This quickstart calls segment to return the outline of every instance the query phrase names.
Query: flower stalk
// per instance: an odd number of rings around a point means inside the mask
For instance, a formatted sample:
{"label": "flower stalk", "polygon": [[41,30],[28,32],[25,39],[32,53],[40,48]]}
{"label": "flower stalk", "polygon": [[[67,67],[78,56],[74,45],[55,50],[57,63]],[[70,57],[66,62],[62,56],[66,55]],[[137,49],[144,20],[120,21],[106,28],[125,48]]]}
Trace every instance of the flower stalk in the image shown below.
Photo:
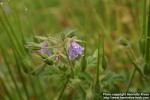
{"label": "flower stalk", "polygon": [[149,76],[150,74],[150,27],[149,29],[150,25],[150,6],[147,8],[149,8],[148,19],[148,23],[146,35],[145,39],[146,37],[146,41],[145,54],[145,62],[144,71],[145,75]]}
{"label": "flower stalk", "polygon": [[61,100],[65,90],[66,89],[70,79],[70,77],[68,76],[64,85],[59,95],[57,100]]}
{"label": "flower stalk", "polygon": [[94,100],[100,100],[100,85],[99,81],[100,67],[100,36],[98,40],[98,46],[97,44],[98,49],[98,53],[97,57],[98,55],[97,61],[96,74],[96,81],[94,95]]}

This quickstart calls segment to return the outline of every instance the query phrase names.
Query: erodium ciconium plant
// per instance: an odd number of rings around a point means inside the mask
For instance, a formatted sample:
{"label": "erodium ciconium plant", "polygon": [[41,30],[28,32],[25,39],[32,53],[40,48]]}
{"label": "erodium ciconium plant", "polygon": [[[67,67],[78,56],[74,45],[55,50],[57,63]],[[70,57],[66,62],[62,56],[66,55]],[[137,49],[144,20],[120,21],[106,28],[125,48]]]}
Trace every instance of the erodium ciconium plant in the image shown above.
{"label": "erodium ciconium plant", "polygon": [[[59,40],[58,36],[57,38],[53,37],[42,37],[42,40],[41,37],[40,38],[41,40],[38,40],[42,42],[38,43],[33,43],[31,44],[36,44],[37,47],[38,45],[38,50],[33,50],[34,52],[34,53],[38,54],[42,57],[44,57],[44,59],[49,59],[54,62],[58,62],[57,63],[61,61],[61,59],[65,59],[69,58],[70,61],[74,61],[77,58],[81,58],[79,57],[83,55],[84,47],[82,47],[80,43],[82,43],[82,41],[77,39],[75,36],[70,37],[66,36],[65,39],[61,39],[61,36]],[[31,48],[34,48],[35,45],[31,45],[34,46]]]}
{"label": "erodium ciconium plant", "polygon": [[[44,65],[49,65],[49,67],[52,67],[61,70],[60,68],[64,66],[65,68],[62,73],[66,73],[66,77],[70,77],[69,78],[66,84],[69,82],[70,78],[74,79],[74,76],[79,76],[75,74],[76,67],[75,63],[79,61],[80,63],[80,60],[79,60],[83,55],[84,50],[85,48],[80,44],[85,42],[81,41],[83,40],[76,39],[78,38],[74,36],[69,34],[69,35],[64,34],[64,36],[60,37],[61,36],[55,37],[50,36],[46,37],[36,36],[37,40],[38,38],[39,43],[34,43],[36,42],[29,43],[28,48],[35,54],[39,55],[41,57],[41,61],[42,59]],[[60,98],[63,93],[59,93],[61,94],[57,97]],[[34,70],[30,73],[36,73]],[[41,71],[37,71],[36,69],[37,72],[41,72]],[[41,70],[41,68],[37,68],[39,69]]]}

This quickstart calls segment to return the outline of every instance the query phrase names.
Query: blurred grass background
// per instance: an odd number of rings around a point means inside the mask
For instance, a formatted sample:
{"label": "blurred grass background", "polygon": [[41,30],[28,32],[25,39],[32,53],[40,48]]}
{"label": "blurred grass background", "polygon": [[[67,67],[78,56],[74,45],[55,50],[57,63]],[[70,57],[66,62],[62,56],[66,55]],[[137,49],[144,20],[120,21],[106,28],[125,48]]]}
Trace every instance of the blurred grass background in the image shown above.
{"label": "blurred grass background", "polygon": [[[122,47],[118,44],[119,39],[126,38],[130,43],[136,59],[135,59],[139,64],[143,63],[143,59],[140,52],[139,43],[139,39],[141,38],[143,31],[142,32],[143,20],[143,6],[144,0],[20,0],[0,0],[1,7],[0,10],[0,45],[1,49],[0,58],[0,100],[47,100],[51,100],[56,99],[59,90],[62,86],[64,84],[59,81],[63,80],[58,76],[49,76],[53,72],[48,72],[43,75],[37,76],[33,76],[27,73],[41,64],[41,62],[38,58],[31,55],[25,46],[28,41],[36,41],[35,36],[39,35],[42,36],[60,34],[58,33],[67,29],[75,29],[79,31],[78,37],[79,36],[87,41],[87,55],[92,55],[97,48],[96,44],[98,37],[97,33],[104,37],[104,44],[105,54],[107,58],[108,68],[111,73],[124,74],[124,81],[115,82],[115,86],[109,86],[113,88],[118,88],[122,91],[125,91],[127,87],[127,83],[131,73],[134,67],[129,60],[126,54],[127,49]],[[150,87],[143,82],[141,76],[137,73],[133,83],[133,90],[138,91],[148,91]],[[94,66],[90,66],[89,71],[92,75],[93,78],[96,70]],[[65,95],[66,100],[71,100],[71,93],[69,96]],[[108,91],[111,89],[107,87],[103,87]],[[68,91],[74,91],[69,88]],[[109,72],[107,77],[110,78]],[[108,84],[111,85],[112,81]],[[75,100],[80,100],[78,99],[72,99]]]}

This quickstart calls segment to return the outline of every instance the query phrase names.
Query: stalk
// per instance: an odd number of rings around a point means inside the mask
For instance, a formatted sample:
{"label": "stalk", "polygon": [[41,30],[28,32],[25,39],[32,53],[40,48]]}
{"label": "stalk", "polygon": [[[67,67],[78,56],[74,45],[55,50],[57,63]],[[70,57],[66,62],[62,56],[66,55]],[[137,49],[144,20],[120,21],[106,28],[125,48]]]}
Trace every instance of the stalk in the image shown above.
{"label": "stalk", "polygon": [[150,7],[149,5],[149,10],[148,19],[148,23],[146,35],[146,53],[145,57],[146,63],[150,63],[149,61],[150,57],[149,59],[150,55],[150,27],[149,29],[150,25]]}
{"label": "stalk", "polygon": [[96,74],[96,81],[94,95],[94,100],[100,100],[100,94],[99,96],[100,92],[100,86],[99,81],[100,67],[100,38],[99,36],[98,43],[98,47],[97,45],[98,49],[98,56],[97,61]]}
{"label": "stalk", "polygon": [[[100,41],[98,39],[98,54],[97,65],[97,69],[96,78],[96,82],[97,86],[99,84],[99,80],[100,68],[99,69],[100,65]],[[98,86],[98,87],[99,87],[100,86]]]}
{"label": "stalk", "polygon": [[73,79],[74,75],[74,70],[73,72],[74,64],[73,65],[72,61],[70,61],[69,56],[65,47],[65,51],[67,58],[68,62],[71,67],[71,76]]}
{"label": "stalk", "polygon": [[145,54],[145,62],[144,71],[145,75],[150,76],[150,7],[149,5],[149,9],[148,20],[148,24],[147,29],[146,36],[145,39],[146,37],[146,41]]}
{"label": "stalk", "polygon": [[64,85],[59,95],[57,100],[61,100],[62,97],[67,86],[69,82],[70,78],[70,76],[68,76]]}
{"label": "stalk", "polygon": [[19,87],[15,79],[12,69],[10,67],[9,61],[7,60],[7,56],[2,46],[1,45],[1,50],[3,53],[2,52],[4,60],[6,65],[6,67],[8,71],[12,81],[16,89],[18,96],[20,100],[24,100],[24,99],[21,94]]}
{"label": "stalk", "polygon": [[17,45],[19,49],[23,51],[23,48],[20,43],[16,35],[16,34],[13,29],[9,21],[7,16],[6,15],[6,14],[3,9],[1,5],[0,6],[1,10],[3,15],[5,16],[3,17],[5,21],[8,26],[10,33],[10,34],[12,37],[13,39],[14,37],[14,41],[15,40]]}
{"label": "stalk", "polygon": [[[14,38],[14,36],[12,35],[12,33],[9,28],[7,27],[7,25],[6,25],[7,23],[5,23],[6,22],[6,20],[3,20],[3,17],[2,16],[0,16],[0,21],[2,26],[3,26],[3,29],[6,31],[6,33],[8,35],[8,37],[11,42],[10,43],[11,43],[12,47],[13,50],[15,50],[17,53],[21,58],[24,58],[22,57],[23,52],[20,51],[20,48],[18,47],[19,44],[18,44],[18,42],[16,42],[16,38]],[[0,7],[2,10],[3,11],[3,10],[1,6]],[[27,68],[24,68],[24,70]],[[11,27],[11,26],[8,26]],[[12,27],[11,30],[12,30]],[[4,13],[4,12],[3,13]],[[8,20],[7,20],[8,21]],[[8,22],[9,23],[9,22]]]}
{"label": "stalk", "polygon": [[146,12],[147,12],[146,0],[143,0],[143,17],[142,21],[143,21],[142,29],[142,33],[141,38],[139,42],[140,42],[140,48],[142,52],[143,57],[145,57],[146,47],[146,34],[147,30],[146,32],[147,28],[147,18],[146,14],[147,16]]}
{"label": "stalk", "polygon": [[84,53],[83,57],[81,61],[81,70],[83,73],[86,69],[87,67],[87,63],[86,54],[87,56],[86,51],[87,53],[86,46],[86,42],[84,45]]}
{"label": "stalk", "polygon": [[[134,67],[134,69],[132,73],[131,72],[131,76],[129,80],[126,92],[128,92],[130,87],[131,87],[131,85],[133,81],[136,71],[138,71],[138,72],[142,77],[144,79],[147,81],[149,81],[147,79],[140,68],[139,69],[138,63],[137,65],[135,61],[134,61],[136,59],[135,55],[130,47],[128,49],[130,50],[129,54],[127,51],[126,53],[130,62],[131,62]],[[132,56],[132,57],[131,58],[131,56]],[[134,59],[134,60],[133,60],[133,59]]]}
{"label": "stalk", "polygon": [[23,86],[24,91],[27,98],[27,100],[30,100],[30,96],[26,86],[25,78],[21,70],[21,67],[19,61],[18,63],[18,58],[19,58],[16,53],[15,51],[14,53],[15,58],[16,62],[16,65],[18,73],[19,77],[20,75],[21,82]]}
{"label": "stalk", "polygon": [[144,5],[143,12],[143,34],[145,37],[146,33],[146,18],[147,20],[146,13],[147,10],[145,9],[147,8],[146,5],[146,0],[144,0],[144,4],[142,5]]}
{"label": "stalk", "polygon": [[40,95],[37,94],[38,99],[36,100],[48,100],[46,94],[44,93],[44,89],[39,77],[36,77],[38,78],[34,80],[37,81],[38,86],[40,91]]}
{"label": "stalk", "polygon": [[1,77],[0,80],[1,85],[3,88],[6,94],[9,99],[9,100],[13,100],[13,99],[8,89],[7,88],[7,87],[3,79]]}
{"label": "stalk", "polygon": [[[66,88],[68,84],[70,79],[70,75],[66,77],[68,78],[67,79],[64,85],[64,86],[61,91],[58,97],[58,100],[61,100],[62,97]],[[67,57],[68,63],[70,64],[71,68],[71,77],[73,78],[74,77],[74,73],[73,68],[74,66],[70,60],[67,52],[66,47],[65,50]]]}
{"label": "stalk", "polygon": [[126,92],[129,92],[129,89],[131,85],[136,72],[136,68],[135,67],[131,75],[127,88]]}

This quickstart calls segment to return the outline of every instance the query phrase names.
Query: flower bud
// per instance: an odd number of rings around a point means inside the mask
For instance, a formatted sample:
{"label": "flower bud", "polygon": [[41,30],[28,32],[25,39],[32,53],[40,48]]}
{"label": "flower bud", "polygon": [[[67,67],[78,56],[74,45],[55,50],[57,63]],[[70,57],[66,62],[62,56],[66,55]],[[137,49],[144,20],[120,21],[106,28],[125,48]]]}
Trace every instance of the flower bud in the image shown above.
{"label": "flower bud", "polygon": [[41,49],[37,51],[42,54],[47,54],[49,56],[53,55],[52,54],[51,50],[48,48],[48,41],[44,41],[41,46]]}

